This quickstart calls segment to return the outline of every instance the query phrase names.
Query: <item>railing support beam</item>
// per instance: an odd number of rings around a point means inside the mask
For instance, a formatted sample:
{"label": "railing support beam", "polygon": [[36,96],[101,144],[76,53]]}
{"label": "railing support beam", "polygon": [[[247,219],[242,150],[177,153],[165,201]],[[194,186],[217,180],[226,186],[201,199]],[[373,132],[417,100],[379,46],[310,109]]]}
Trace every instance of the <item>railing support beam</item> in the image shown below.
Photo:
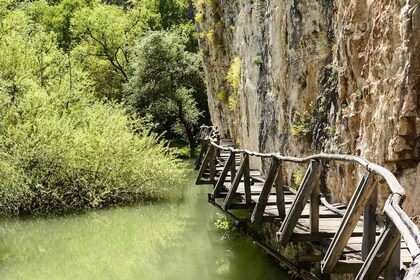
{"label": "railing support beam", "polygon": [[249,169],[249,156],[248,154],[244,154],[244,155],[237,173],[236,173],[235,177],[232,182],[231,187],[225,199],[222,207],[224,211],[228,210],[234,199],[236,195],[236,192],[243,174],[248,167]]}
{"label": "railing support beam", "polygon": [[378,279],[380,274],[386,266],[397,245],[401,242],[401,236],[398,230],[395,225],[391,222],[389,222],[372,249],[362,267],[356,277],[357,280],[370,279]]}
{"label": "railing support beam", "polygon": [[287,216],[285,220],[282,224],[278,233],[278,241],[282,247],[286,247],[286,246],[289,241],[295,227],[299,219],[302,212],[306,205],[318,179],[320,174],[320,162],[311,159],[308,169],[305,174],[302,184],[299,189],[291,207],[291,209]]}
{"label": "railing support beam", "polygon": [[254,209],[251,217],[251,221],[252,223],[261,222],[263,217],[264,212],[270,195],[271,190],[277,174],[278,173],[278,169],[280,165],[280,161],[278,159],[274,158],[273,157],[271,164],[269,172],[265,181],[262,189],[257,203]]}
{"label": "railing support beam", "polygon": [[368,201],[373,190],[373,188],[368,188],[372,178],[372,174],[369,172],[365,172],[360,181],[359,184],[352,197],[349,204],[349,208],[347,209],[339,228],[333,239],[321,264],[321,273],[328,274],[332,273],[352,233],[358,222],[364,207]]}

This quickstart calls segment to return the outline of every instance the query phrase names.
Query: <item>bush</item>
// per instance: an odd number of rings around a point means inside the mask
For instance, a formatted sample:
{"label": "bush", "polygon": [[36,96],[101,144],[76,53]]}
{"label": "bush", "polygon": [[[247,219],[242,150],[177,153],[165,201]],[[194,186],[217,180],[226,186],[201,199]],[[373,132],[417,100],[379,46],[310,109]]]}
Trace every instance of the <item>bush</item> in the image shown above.
{"label": "bush", "polygon": [[126,203],[142,200],[157,200],[170,196],[173,190],[181,180],[182,169],[169,148],[156,134],[150,133],[148,126],[128,116],[119,104],[111,103],[106,104],[95,99],[90,86],[91,82],[77,64],[73,64],[70,73],[67,67],[68,57],[58,48],[55,34],[34,23],[20,10],[12,10],[0,20],[0,111],[0,214],[6,215],[30,213],[40,214],[57,213],[101,207],[116,203]]}
{"label": "bush", "polygon": [[56,213],[102,207],[113,203],[126,203],[141,200],[155,200],[170,196],[172,190],[180,180],[181,173],[179,164],[173,157],[165,144],[144,125],[137,125],[135,121],[124,115],[124,111],[119,106],[94,102],[80,94],[76,96],[36,91],[25,95],[20,101],[21,105],[6,104],[6,110],[2,110],[2,126],[4,130],[0,137],[0,200],[2,204],[1,211],[5,214],[36,213]]}

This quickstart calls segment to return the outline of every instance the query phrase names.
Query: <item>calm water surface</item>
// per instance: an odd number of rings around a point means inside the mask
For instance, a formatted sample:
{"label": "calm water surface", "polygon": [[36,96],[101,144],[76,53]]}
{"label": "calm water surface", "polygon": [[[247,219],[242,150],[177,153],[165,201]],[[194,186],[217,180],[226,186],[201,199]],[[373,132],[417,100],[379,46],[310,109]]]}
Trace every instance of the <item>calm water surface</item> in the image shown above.
{"label": "calm water surface", "polygon": [[107,209],[84,214],[45,218],[4,220],[0,222],[0,279],[128,279],[215,280],[224,279],[229,280],[288,279],[285,273],[268,261],[264,253],[247,238],[236,238],[228,240],[220,240],[221,234],[215,229],[214,222],[217,218],[216,210],[206,202],[209,186],[194,186],[195,172],[190,173],[188,183],[180,192],[181,200],[171,203]]}

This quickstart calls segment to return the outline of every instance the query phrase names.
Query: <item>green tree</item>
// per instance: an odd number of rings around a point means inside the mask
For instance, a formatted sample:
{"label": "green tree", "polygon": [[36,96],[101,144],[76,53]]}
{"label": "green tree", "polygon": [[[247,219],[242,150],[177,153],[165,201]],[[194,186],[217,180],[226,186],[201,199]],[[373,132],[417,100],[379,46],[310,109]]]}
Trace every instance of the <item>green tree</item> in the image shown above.
{"label": "green tree", "polygon": [[101,102],[94,98],[90,90],[90,81],[85,71],[76,64],[70,78],[67,57],[62,48],[58,47],[57,34],[36,21],[27,12],[27,8],[18,6],[1,11],[0,26],[0,206],[0,214],[43,213],[56,213],[102,207],[112,204],[144,200],[159,199],[170,196],[172,186],[166,182],[179,182],[182,175],[182,170],[165,143],[150,131],[149,126],[127,115],[126,110],[114,102]]}
{"label": "green tree", "polygon": [[183,136],[189,143],[192,152],[194,147],[194,134],[202,112],[198,109],[196,100],[201,92],[196,92],[203,84],[200,58],[197,54],[186,51],[188,37],[178,32],[160,31],[150,31],[145,35],[137,46],[131,66],[133,74],[125,88],[127,104],[142,117],[150,113],[156,122],[160,124],[162,130],[169,127],[176,133]]}
{"label": "green tree", "polygon": [[89,73],[95,85],[95,91],[98,97],[105,97],[109,99],[121,99],[122,85],[128,81],[129,77],[128,68],[131,50],[142,28],[138,9],[132,9],[124,12],[123,7],[112,5],[102,5],[82,9],[76,13],[72,21],[72,33],[80,38],[80,42],[74,49],[72,54],[78,62],[82,64],[84,69]]}

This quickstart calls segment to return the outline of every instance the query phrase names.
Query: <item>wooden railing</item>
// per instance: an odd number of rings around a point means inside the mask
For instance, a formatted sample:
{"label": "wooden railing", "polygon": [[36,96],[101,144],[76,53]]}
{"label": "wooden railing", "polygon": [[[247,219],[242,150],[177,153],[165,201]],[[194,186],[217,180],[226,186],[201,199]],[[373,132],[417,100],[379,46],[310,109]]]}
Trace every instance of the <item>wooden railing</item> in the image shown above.
{"label": "wooden railing", "polygon": [[[209,182],[215,185],[212,195],[217,196],[222,189],[227,175],[231,172],[231,187],[223,202],[223,209],[228,210],[234,200],[239,183],[243,179],[245,198],[245,205],[251,206],[251,184],[249,158],[255,157],[271,159],[271,165],[258,200],[252,207],[251,223],[261,223],[270,192],[273,186],[276,188],[276,203],[282,223],[277,234],[278,241],[282,247],[286,246],[290,239],[307,202],[310,201],[310,233],[315,235],[319,232],[320,176],[323,161],[345,162],[359,165],[365,170],[344,214],[340,227],[334,236],[321,263],[321,271],[324,275],[333,273],[347,243],[363,213],[363,222],[362,265],[357,267],[358,271],[356,279],[377,279],[385,268],[394,268],[394,272],[400,270],[400,261],[399,257],[401,237],[404,239],[413,260],[406,278],[415,279],[420,274],[417,265],[420,261],[420,233],[418,228],[411,220],[401,207],[406,195],[404,190],[394,175],[385,168],[360,157],[348,155],[334,154],[318,154],[301,158],[282,155],[278,153],[260,153],[247,150],[221,146],[219,133],[217,127],[207,126],[202,126],[197,136],[201,143],[202,147],[200,154],[196,161],[196,167],[199,171],[197,184],[204,174],[205,170],[209,169]],[[281,173],[281,166],[286,163],[308,164],[307,170],[289,211],[286,215]],[[385,227],[381,232],[379,238],[376,238],[376,225],[377,189],[371,184],[373,173],[385,179],[391,193],[385,203],[383,211],[386,215]],[[217,181],[215,180],[217,159],[221,151],[229,151],[229,157]],[[242,155],[238,171],[235,167],[236,155]]]}

